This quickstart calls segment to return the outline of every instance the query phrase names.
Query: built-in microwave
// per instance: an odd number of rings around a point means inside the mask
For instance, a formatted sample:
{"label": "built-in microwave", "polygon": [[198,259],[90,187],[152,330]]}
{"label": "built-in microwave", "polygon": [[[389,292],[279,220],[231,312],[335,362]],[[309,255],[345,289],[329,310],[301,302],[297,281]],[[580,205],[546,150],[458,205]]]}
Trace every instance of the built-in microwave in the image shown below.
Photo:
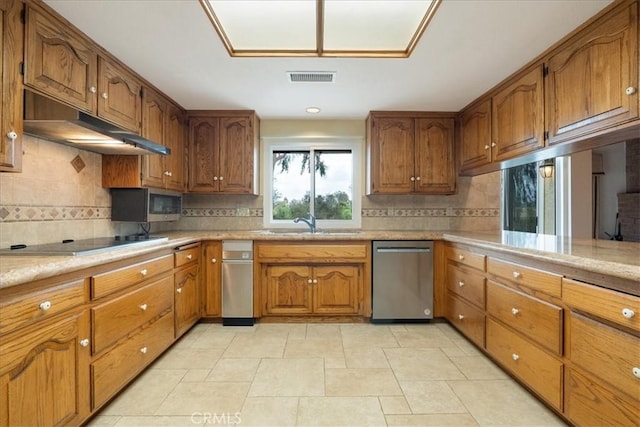
{"label": "built-in microwave", "polygon": [[141,223],[148,222],[175,221],[179,219],[182,207],[182,194],[165,190],[143,188],[111,188],[112,203],[111,216],[112,221],[137,222]]}

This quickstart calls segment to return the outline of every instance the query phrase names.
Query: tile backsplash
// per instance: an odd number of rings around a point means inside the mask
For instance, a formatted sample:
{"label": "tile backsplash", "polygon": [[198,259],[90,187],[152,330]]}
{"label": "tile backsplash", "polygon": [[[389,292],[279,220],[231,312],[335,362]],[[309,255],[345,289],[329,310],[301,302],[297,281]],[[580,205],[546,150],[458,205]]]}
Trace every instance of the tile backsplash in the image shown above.
{"label": "tile backsplash", "polygon": [[[27,136],[23,139],[23,173],[0,173],[0,249],[17,243],[32,244],[50,243],[64,239],[78,239],[130,234],[139,231],[136,224],[114,222],[110,220],[111,193],[101,186],[101,155]],[[407,195],[403,196],[362,196],[362,228],[372,230],[498,230],[500,226],[500,174],[496,172],[475,177],[458,177],[458,193],[448,196]],[[263,228],[263,197],[253,196],[206,195],[184,194],[183,217],[177,223],[153,224],[152,231],[179,230],[250,230]],[[84,168],[77,167],[84,162]]]}

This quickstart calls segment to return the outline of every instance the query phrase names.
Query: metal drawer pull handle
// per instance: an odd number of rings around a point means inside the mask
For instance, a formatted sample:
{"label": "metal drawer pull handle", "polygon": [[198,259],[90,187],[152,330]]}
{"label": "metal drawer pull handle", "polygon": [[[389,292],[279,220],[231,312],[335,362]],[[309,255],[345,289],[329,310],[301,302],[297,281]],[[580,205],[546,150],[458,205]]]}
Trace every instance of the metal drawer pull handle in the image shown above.
{"label": "metal drawer pull handle", "polygon": [[622,313],[622,314],[625,318],[630,319],[634,317],[635,316],[635,312],[631,309],[627,308],[623,308]]}
{"label": "metal drawer pull handle", "polygon": [[175,291],[180,294],[182,293],[182,288],[179,288]]}
{"label": "metal drawer pull handle", "polygon": [[512,359],[515,361],[519,360],[520,356],[518,354],[514,353],[512,355]]}
{"label": "metal drawer pull handle", "polygon": [[463,256],[462,254],[458,256],[459,260],[464,260],[465,256],[464,258],[464,254]]}
{"label": "metal drawer pull handle", "polygon": [[463,281],[459,281],[458,284],[459,287],[463,287],[465,284],[465,282]]}
{"label": "metal drawer pull handle", "polygon": [[146,276],[148,274],[148,270],[146,269],[142,269],[140,272],[140,273],[142,276]]}
{"label": "metal drawer pull handle", "polygon": [[87,347],[88,346],[90,342],[89,339],[85,339],[87,338],[83,339],[79,342],[80,346],[85,347]]}
{"label": "metal drawer pull handle", "polygon": [[513,308],[512,307],[511,312],[514,316],[517,316],[519,312],[519,309],[515,308]]}
{"label": "metal drawer pull handle", "polygon": [[632,370],[634,376],[638,378],[640,378],[640,368],[638,367],[633,367]]}
{"label": "metal drawer pull handle", "polygon": [[52,307],[52,303],[49,301],[43,301],[39,306],[40,309],[44,311],[48,310]]}
{"label": "metal drawer pull handle", "polygon": [[139,306],[142,311],[146,311],[148,307],[148,305],[146,304],[142,304]]}
{"label": "metal drawer pull handle", "polygon": [[146,354],[148,349],[146,348],[148,347],[142,347],[140,350],[141,353]]}
{"label": "metal drawer pull handle", "polygon": [[459,320],[462,320],[466,317],[462,314],[459,314],[458,316]]}
{"label": "metal drawer pull handle", "polygon": [[192,256],[194,255],[190,254],[185,257],[189,260],[190,260],[194,257]]}
{"label": "metal drawer pull handle", "polygon": [[513,273],[513,277],[517,279],[518,278],[521,276],[521,273],[517,271],[514,271]]}

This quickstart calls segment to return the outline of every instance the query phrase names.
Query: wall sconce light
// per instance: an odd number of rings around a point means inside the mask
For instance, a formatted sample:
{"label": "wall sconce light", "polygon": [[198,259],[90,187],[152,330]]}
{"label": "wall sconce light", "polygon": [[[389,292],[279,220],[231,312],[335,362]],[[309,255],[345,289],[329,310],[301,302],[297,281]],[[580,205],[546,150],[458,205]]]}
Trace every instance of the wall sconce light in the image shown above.
{"label": "wall sconce light", "polygon": [[546,159],[539,167],[540,173],[543,178],[549,178],[553,177],[554,170],[555,168],[555,164],[554,159]]}

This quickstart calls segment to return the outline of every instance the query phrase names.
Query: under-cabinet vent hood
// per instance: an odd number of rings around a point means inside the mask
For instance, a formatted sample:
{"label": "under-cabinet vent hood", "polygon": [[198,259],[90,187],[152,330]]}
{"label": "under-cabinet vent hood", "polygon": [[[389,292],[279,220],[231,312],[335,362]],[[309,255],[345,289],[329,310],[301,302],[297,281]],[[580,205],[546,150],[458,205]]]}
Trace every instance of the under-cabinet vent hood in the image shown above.
{"label": "under-cabinet vent hood", "polygon": [[37,137],[72,146],[79,149],[105,154],[144,155],[153,154],[170,155],[170,149],[133,133],[122,129],[112,124],[71,107],[29,91],[25,91],[25,103],[24,132]]}

